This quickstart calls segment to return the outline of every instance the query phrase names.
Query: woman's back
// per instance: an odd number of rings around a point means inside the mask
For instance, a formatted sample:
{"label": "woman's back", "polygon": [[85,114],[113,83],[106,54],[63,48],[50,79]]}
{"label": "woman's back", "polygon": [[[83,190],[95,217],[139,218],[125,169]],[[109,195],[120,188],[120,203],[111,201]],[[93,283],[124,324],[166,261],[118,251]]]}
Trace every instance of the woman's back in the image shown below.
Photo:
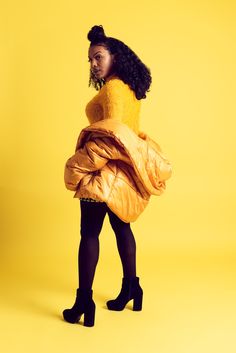
{"label": "woman's back", "polygon": [[112,76],[105,83],[100,90],[86,106],[85,111],[87,116],[90,123],[91,124],[100,120],[107,119],[117,119],[128,125],[132,130],[138,134],[140,125],[140,118],[141,100],[136,99],[135,93],[132,89],[117,76]]}

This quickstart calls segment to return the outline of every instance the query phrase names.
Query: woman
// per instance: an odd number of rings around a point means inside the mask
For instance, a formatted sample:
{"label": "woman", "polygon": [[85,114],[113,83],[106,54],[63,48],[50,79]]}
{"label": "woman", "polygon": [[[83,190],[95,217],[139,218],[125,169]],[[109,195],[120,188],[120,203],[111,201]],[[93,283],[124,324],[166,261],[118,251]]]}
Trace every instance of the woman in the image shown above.
{"label": "woman", "polygon": [[[91,124],[104,119],[115,119],[127,124],[137,135],[139,132],[139,118],[141,99],[147,98],[145,94],[149,89],[151,82],[150,70],[143,64],[135,53],[120,40],[110,37],[106,37],[102,26],[92,26],[87,38],[91,41],[89,49],[90,75],[89,86],[92,84],[99,93],[86,105],[86,114]],[[71,323],[78,322],[84,313],[84,326],[94,326],[95,304],[92,298],[93,291],[92,287],[95,271],[99,256],[99,235],[101,231],[105,215],[108,213],[110,223],[116,236],[117,245],[123,268],[123,274],[121,290],[117,298],[107,302],[108,310],[123,310],[128,302],[133,298],[133,310],[142,310],[142,303],[143,291],[139,283],[139,279],[136,275],[136,242],[129,223],[123,221],[102,201],[94,197],[80,197],[81,219],[81,237],[78,256],[79,278],[79,286],[77,290],[75,303],[71,309],[65,309],[63,313],[64,319]]]}

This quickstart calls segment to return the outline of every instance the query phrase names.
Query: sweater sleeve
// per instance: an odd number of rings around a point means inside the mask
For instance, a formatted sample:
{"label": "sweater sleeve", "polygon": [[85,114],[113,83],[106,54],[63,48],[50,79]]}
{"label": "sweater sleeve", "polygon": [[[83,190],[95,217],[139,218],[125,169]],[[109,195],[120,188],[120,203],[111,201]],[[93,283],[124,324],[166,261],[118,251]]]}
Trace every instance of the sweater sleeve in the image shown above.
{"label": "sweater sleeve", "polygon": [[116,119],[120,121],[122,121],[123,112],[124,108],[124,98],[122,94],[122,88],[120,85],[120,83],[114,80],[111,80],[105,85],[102,100],[103,114],[103,118],[106,119]]}

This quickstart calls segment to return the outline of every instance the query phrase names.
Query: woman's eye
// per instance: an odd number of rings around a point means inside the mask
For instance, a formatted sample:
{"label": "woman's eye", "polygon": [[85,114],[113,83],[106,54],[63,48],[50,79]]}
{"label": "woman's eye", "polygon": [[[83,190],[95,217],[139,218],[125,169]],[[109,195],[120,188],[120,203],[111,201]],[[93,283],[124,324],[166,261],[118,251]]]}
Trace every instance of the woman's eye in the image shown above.
{"label": "woman's eye", "polygon": [[[99,55],[94,58],[99,59],[102,57]],[[92,61],[90,60],[89,58],[88,62]]]}

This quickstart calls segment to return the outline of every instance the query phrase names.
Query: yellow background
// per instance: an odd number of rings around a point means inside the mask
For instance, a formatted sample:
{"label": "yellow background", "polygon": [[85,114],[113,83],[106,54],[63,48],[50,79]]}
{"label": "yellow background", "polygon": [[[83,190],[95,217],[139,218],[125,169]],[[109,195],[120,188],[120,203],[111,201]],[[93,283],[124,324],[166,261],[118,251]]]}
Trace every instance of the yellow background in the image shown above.
{"label": "yellow background", "polygon": [[[0,15],[0,70],[1,216],[1,351],[5,353],[16,352],[97,352],[200,353],[235,352],[236,312],[235,254],[236,244],[235,236],[236,176],[235,161],[235,2],[231,1],[92,1],[82,3],[75,1],[24,1],[2,1]],[[73,325],[63,321],[61,313],[64,308],[73,306],[77,284],[77,255],[80,237],[79,231],[80,217],[79,201],[64,186],[63,175],[65,162],[73,153],[78,134],[88,123],[84,109],[86,104],[97,92],[88,85],[89,71],[87,34],[91,26],[103,24],[106,34],[124,41],[151,70],[153,82],[141,109],[141,128],[155,138],[173,165],[173,174],[162,197],[152,196],[149,205],[136,222],[131,224],[137,243],[137,274],[144,292],[142,312],[132,312],[132,302],[121,312],[113,312],[106,309],[105,301],[117,296],[121,286],[122,270],[114,235],[106,215],[100,238],[100,255],[93,286],[96,307],[95,326],[91,328],[84,327],[81,323]]]}

